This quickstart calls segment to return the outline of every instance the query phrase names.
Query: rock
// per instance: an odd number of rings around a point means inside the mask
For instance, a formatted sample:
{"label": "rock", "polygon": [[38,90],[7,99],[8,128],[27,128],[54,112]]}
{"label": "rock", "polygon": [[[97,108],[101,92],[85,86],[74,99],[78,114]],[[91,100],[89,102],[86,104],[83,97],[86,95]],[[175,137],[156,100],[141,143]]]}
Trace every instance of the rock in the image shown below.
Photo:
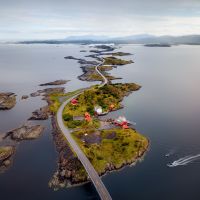
{"label": "rock", "polygon": [[10,136],[11,139],[19,141],[22,140],[36,139],[37,138],[40,136],[44,129],[44,127],[40,125],[24,125],[19,128],[13,130],[6,133],[6,137]]}
{"label": "rock", "polygon": [[[14,153],[14,147],[12,146],[1,146],[0,149],[0,164],[4,162],[2,161],[4,161],[10,158]],[[5,162],[4,163],[5,165]],[[7,163],[8,165],[8,162]]]}
{"label": "rock", "polygon": [[49,115],[50,115],[50,111],[48,106],[46,106],[41,108],[37,110],[36,109],[33,113],[32,111],[32,116],[27,120],[44,120],[48,119]]}
{"label": "rock", "polygon": [[6,167],[10,165],[11,163],[11,161],[9,160],[5,160],[3,163],[3,165],[7,166]]}
{"label": "rock", "polygon": [[61,85],[65,84],[70,80],[57,80],[55,81],[42,84],[38,85],[40,86],[44,86],[53,85]]}
{"label": "rock", "polygon": [[40,92],[36,91],[38,92],[31,93],[30,96],[33,97],[40,96]]}
{"label": "rock", "polygon": [[24,95],[20,98],[22,99],[26,99],[30,96],[27,95]]}
{"label": "rock", "polygon": [[15,149],[13,146],[0,146],[0,173],[4,172],[11,164],[11,160],[13,153],[14,155]]}
{"label": "rock", "polygon": [[10,109],[14,107],[16,103],[16,95],[13,93],[0,93],[0,110],[6,110]]}
{"label": "rock", "polygon": [[68,59],[78,60],[78,59],[72,56],[67,56],[63,58]]}

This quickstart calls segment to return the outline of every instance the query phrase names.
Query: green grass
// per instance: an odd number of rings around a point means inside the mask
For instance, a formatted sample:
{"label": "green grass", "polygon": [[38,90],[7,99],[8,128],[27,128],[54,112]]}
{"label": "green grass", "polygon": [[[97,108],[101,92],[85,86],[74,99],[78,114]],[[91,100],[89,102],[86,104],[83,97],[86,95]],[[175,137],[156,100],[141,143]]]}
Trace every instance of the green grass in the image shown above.
{"label": "green grass", "polygon": [[[120,168],[121,167],[125,164],[133,162],[139,155],[140,153],[145,151],[148,146],[148,142],[147,138],[146,138],[134,130],[132,129],[112,129],[108,130],[102,130],[101,132],[102,142],[99,144],[86,144],[80,139],[85,133],[90,134],[95,131],[93,130],[88,131],[84,130],[80,130],[73,133],[72,133],[74,138],[86,155],[91,162],[94,167],[100,174],[105,172],[106,169],[108,165],[112,165],[116,168]],[[113,133],[113,132],[117,135],[112,139],[106,139],[109,134]]]}
{"label": "green grass", "polygon": [[78,128],[85,129],[95,128],[99,128],[100,126],[100,124],[99,120],[95,119],[94,119],[90,122],[88,122],[84,120],[74,120],[64,121],[65,125],[69,128],[72,129]]}
{"label": "green grass", "polygon": [[61,104],[61,103],[60,99],[63,98],[63,101],[68,99],[75,95],[76,94],[77,94],[83,89],[78,89],[80,90],[76,90],[72,92],[64,93],[57,93],[51,94],[48,96],[51,103],[50,103],[49,107],[50,111],[54,113],[55,114],[58,110]]}
{"label": "green grass", "polygon": [[[110,105],[110,104],[114,104],[117,110],[120,106],[120,102],[124,99],[122,98],[132,91],[137,91],[140,87],[139,85],[132,83],[121,84],[121,83],[114,84],[106,85],[100,88],[96,85],[86,90],[77,97],[78,105],[75,106],[70,103],[65,106],[63,113],[63,120],[65,124],[68,128],[74,129],[74,132],[72,134],[74,138],[81,148],[93,165],[99,174],[103,174],[110,165],[116,169],[121,167],[125,164],[134,162],[134,161],[141,153],[145,151],[148,145],[148,140],[133,129],[122,129],[118,128],[107,130],[99,130],[100,125],[100,121],[93,117],[93,120],[91,122],[87,122],[84,120],[74,120],[74,116],[84,116],[84,112],[89,112],[92,116],[94,113],[94,106],[98,105],[102,106],[103,110],[107,111]],[[74,94],[78,94],[81,91],[75,91],[70,93],[64,94],[54,94],[49,96],[53,102],[52,106],[54,111],[56,112],[60,105],[60,98],[71,98]],[[99,144],[87,144],[81,139],[85,137],[85,133],[89,134],[93,134],[98,131],[102,140]],[[78,179],[84,179],[86,175],[84,169],[80,169],[81,172],[77,171],[77,175]],[[114,132],[115,136],[111,139],[108,139],[108,135]]]}
{"label": "green grass", "polygon": [[81,94],[79,95],[77,99],[79,103],[76,106],[69,104],[65,107],[63,114],[69,114],[73,116],[83,116],[84,112],[89,112],[92,116],[94,113],[94,105],[98,105],[102,107],[104,112],[108,111],[111,104],[114,104],[116,109],[120,108],[121,106],[120,102],[122,101],[123,97],[127,95],[129,92],[137,90],[141,87],[133,83],[128,83],[126,84],[116,84],[104,85],[106,86],[100,88],[96,87],[94,87],[90,89],[85,91]]}
{"label": "green grass", "polygon": [[105,60],[104,65],[124,65],[129,64],[134,62],[131,60],[127,60],[129,61],[121,59],[111,56],[112,57],[105,57],[104,60]]}

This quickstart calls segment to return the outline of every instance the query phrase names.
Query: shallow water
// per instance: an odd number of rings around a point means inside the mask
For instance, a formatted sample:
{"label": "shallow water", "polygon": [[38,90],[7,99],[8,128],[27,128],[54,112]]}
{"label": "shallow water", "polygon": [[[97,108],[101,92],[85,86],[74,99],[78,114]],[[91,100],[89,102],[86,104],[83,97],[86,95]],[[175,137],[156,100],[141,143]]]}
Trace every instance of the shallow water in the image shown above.
{"label": "shallow water", "polygon": [[[120,50],[133,53],[135,55],[123,57],[129,59],[134,59],[135,63],[119,67],[111,72],[115,76],[122,77],[122,82],[135,82],[143,86],[140,90],[132,94],[123,101],[125,108],[111,114],[113,116],[124,115],[131,121],[135,121],[137,130],[149,138],[151,143],[150,148],[143,160],[132,167],[127,167],[122,170],[103,177],[103,181],[114,199],[143,199],[184,200],[189,199],[198,200],[200,196],[198,189],[200,182],[200,176],[198,172],[200,166],[200,162],[193,162],[186,165],[169,168],[167,165],[179,159],[189,155],[196,155],[200,153],[200,122],[200,94],[199,89],[200,59],[199,54],[200,46],[177,46],[169,48],[149,47],[144,47],[137,45],[123,45]],[[59,79],[71,79],[66,85],[67,91],[90,85],[89,83],[79,81],[76,77],[82,73],[79,64],[72,60],[66,60],[62,57],[69,55],[81,57],[88,53],[79,53],[83,49],[89,50],[88,46],[67,45],[0,45],[0,91],[15,92],[18,96],[18,103],[11,111],[0,111],[0,133],[21,125],[30,116],[32,111],[46,104],[39,97],[31,98],[27,100],[21,100],[21,95],[28,94],[41,88],[38,84]],[[5,174],[0,175],[0,198],[5,199],[53,199],[97,199],[98,195],[91,183],[78,187],[63,189],[55,192],[48,188],[48,182],[56,168],[56,162],[57,154],[52,140],[50,123],[48,120],[43,122],[48,127],[42,137],[36,140],[23,142],[18,146],[13,165]],[[173,151],[168,157],[164,156]]]}

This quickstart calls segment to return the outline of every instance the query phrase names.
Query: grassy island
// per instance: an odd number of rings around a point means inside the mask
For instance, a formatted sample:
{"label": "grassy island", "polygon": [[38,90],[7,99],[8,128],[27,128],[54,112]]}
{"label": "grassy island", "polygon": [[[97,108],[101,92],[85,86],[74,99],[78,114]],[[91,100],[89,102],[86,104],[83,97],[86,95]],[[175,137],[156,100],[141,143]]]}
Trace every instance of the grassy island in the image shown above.
{"label": "grassy island", "polygon": [[131,60],[125,60],[121,59],[111,56],[110,57],[106,57],[104,58],[105,60],[104,65],[124,65],[133,63],[133,61]]}
{"label": "grassy island", "polygon": [[72,133],[74,138],[93,165],[99,174],[102,174],[109,170],[118,169],[127,164],[131,164],[138,158],[147,150],[148,146],[148,139],[143,136],[134,130],[132,129],[127,129],[113,128],[115,129],[103,130],[97,130],[93,129],[87,130],[83,129],[76,131]]}
{"label": "grassy island", "polygon": [[[116,126],[110,122],[105,122],[109,125],[105,128],[103,124],[106,123],[94,114],[94,109],[95,105],[100,105],[105,113],[110,112],[109,108],[110,104],[114,105],[112,111],[122,108],[121,102],[125,96],[129,95],[131,92],[136,91],[141,87],[134,83],[117,83],[115,84],[110,84],[100,87],[97,85],[84,90],[80,95],[77,96],[78,105],[73,105],[70,103],[66,105],[63,111],[63,120],[66,126],[71,129],[71,133],[74,139],[91,162],[97,172],[101,175],[105,174],[107,171],[111,171],[122,168],[124,166],[133,163],[144,154],[148,147],[148,139],[140,134],[134,128],[123,129],[120,127]],[[49,183],[50,187],[57,188],[67,185],[67,180],[74,184],[81,183],[87,181],[88,179],[87,173],[74,153],[69,147],[66,140],[62,134],[56,130],[54,136],[59,152],[59,156],[58,169]],[[65,93],[50,94],[49,98],[51,102],[50,107],[53,113],[56,113],[61,103],[60,102],[72,97],[74,95],[80,93],[80,89],[76,91],[64,94]],[[85,112],[87,112],[91,115],[92,119],[90,122],[86,121],[84,117]]]}
{"label": "grassy island", "polygon": [[[98,118],[94,117],[92,121],[87,122],[80,116],[84,116],[84,113],[87,112],[94,116],[94,106],[98,105],[102,107],[104,112],[109,112],[109,105],[111,104],[115,105],[114,110],[116,110],[122,107],[121,102],[125,96],[129,94],[130,92],[138,90],[140,86],[134,83],[128,83],[124,84],[118,83],[116,84],[112,84],[106,85],[100,88],[97,86],[85,91],[77,97],[78,103],[76,106],[69,104],[66,106],[63,112],[63,118],[67,127],[74,129],[73,136],[79,145],[91,162],[99,174],[102,174],[109,170],[118,169],[127,164],[133,162],[145,152],[148,146],[148,140],[133,129],[122,129],[118,127],[107,129],[102,129]],[[74,119],[79,116],[79,119]]]}

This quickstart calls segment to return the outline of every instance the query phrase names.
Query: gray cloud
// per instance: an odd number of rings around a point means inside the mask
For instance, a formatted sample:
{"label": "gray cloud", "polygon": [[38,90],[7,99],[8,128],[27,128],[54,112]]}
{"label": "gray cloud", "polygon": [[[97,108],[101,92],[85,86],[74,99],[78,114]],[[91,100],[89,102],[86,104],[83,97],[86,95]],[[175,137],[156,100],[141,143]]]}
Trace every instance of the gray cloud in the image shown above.
{"label": "gray cloud", "polygon": [[124,0],[122,1],[106,0],[40,0],[29,1],[25,0],[0,0],[0,39],[14,39],[55,38],[57,37],[62,38],[69,35],[84,34],[126,35],[130,34],[147,33],[151,33],[160,35],[165,34],[196,34],[200,33],[199,21],[200,19],[200,0]]}

